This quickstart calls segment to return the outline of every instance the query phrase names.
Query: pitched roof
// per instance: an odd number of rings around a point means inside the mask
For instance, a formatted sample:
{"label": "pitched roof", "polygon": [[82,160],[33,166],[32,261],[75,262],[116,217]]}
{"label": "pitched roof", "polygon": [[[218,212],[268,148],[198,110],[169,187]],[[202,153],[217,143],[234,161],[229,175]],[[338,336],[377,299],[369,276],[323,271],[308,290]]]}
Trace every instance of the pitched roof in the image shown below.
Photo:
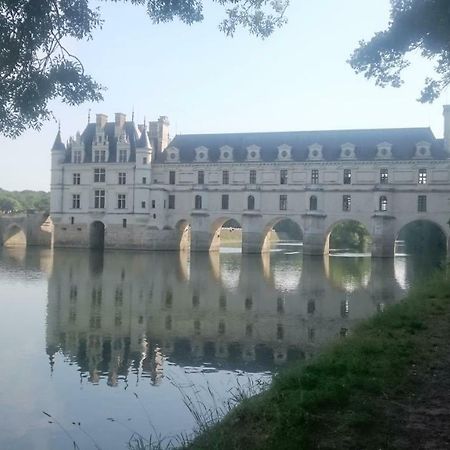
{"label": "pitched roof", "polygon": [[[323,158],[330,161],[339,160],[341,152],[341,144],[350,143],[356,145],[355,154],[357,160],[374,160],[377,153],[377,145],[383,142],[389,142],[392,146],[392,160],[408,160],[414,157],[417,143],[425,141],[431,144],[431,154],[434,159],[447,159],[449,155],[444,151],[442,140],[436,139],[430,128],[396,128],[392,129],[340,130],[312,131],[274,132],[178,135],[171,141],[170,146],[180,149],[180,162],[189,162],[194,160],[196,147],[204,146],[209,149],[209,161],[218,161],[221,147],[227,145],[233,148],[233,161],[245,161],[247,157],[247,146],[254,145],[261,147],[260,154],[263,161],[273,161],[277,158],[279,146],[285,144],[292,147],[291,153],[293,161],[305,161],[308,157],[308,147],[316,143],[321,145]],[[165,161],[166,151],[159,156],[159,161]]]}
{"label": "pitched roof", "polygon": [[66,148],[61,138],[61,133],[59,129],[52,147],[52,150],[56,150],[65,151],[66,149]]}

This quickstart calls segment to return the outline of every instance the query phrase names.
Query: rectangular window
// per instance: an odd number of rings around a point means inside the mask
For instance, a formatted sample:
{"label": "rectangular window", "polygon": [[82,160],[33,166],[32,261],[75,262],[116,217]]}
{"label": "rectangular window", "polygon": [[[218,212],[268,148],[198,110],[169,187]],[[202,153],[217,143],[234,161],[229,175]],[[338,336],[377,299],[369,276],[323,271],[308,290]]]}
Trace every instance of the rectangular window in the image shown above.
{"label": "rectangular window", "polygon": [[126,207],[126,195],[124,194],[118,194],[117,198],[118,200],[117,204],[118,209],[125,209]]}
{"label": "rectangular window", "polygon": [[80,185],[81,178],[80,173],[73,173],[73,184],[76,185]]}
{"label": "rectangular window", "polygon": [[384,168],[382,169],[380,169],[380,183],[383,184],[387,184],[388,182],[388,169]]}
{"label": "rectangular window", "polygon": [[426,195],[419,195],[418,198],[418,202],[417,206],[418,212],[426,212],[427,210],[427,199]]}
{"label": "rectangular window", "polygon": [[175,209],[175,195],[169,195],[168,198],[168,209]]}
{"label": "rectangular window", "polygon": [[94,208],[97,209],[104,209],[105,207],[105,190],[95,190],[94,193]]}
{"label": "rectangular window", "polygon": [[427,184],[427,169],[419,169],[418,174],[418,184]]}
{"label": "rectangular window", "polygon": [[71,225],[74,225],[75,221],[75,217],[72,216],[71,219]]}
{"label": "rectangular window", "polygon": [[227,194],[223,194],[221,197],[221,206],[222,210],[228,210],[229,208],[229,195]]}
{"label": "rectangular window", "polygon": [[155,209],[156,207],[156,200],[152,200],[152,209]]}
{"label": "rectangular window", "polygon": [[148,160],[147,161],[147,157],[143,157],[142,163],[145,165],[146,165]]}
{"label": "rectangular window", "polygon": [[281,169],[280,172],[280,184],[284,185],[287,184],[288,180],[288,173],[287,169]]}
{"label": "rectangular window", "polygon": [[125,185],[126,183],[126,172],[119,172],[118,177],[118,184],[121,185]]}
{"label": "rectangular window", "polygon": [[344,169],[343,179],[343,183],[346,184],[351,184],[351,169]]}
{"label": "rectangular window", "polygon": [[117,162],[125,163],[123,162],[127,162],[127,150],[121,149],[123,150],[119,150],[119,161]]}
{"label": "rectangular window", "polygon": [[104,150],[95,150],[94,153],[94,162],[105,162],[106,160],[106,151]]}
{"label": "rectangular window", "polygon": [[229,172],[228,170],[224,170],[223,172],[222,170],[222,184],[227,185],[229,184]]}
{"label": "rectangular window", "polygon": [[141,203],[141,208],[145,209],[146,207],[146,203],[147,202],[143,201]]}
{"label": "rectangular window", "polygon": [[311,174],[311,184],[318,184],[319,182],[319,170],[317,169],[312,169]]}
{"label": "rectangular window", "polygon": [[200,172],[199,170],[197,174],[198,176],[197,182],[199,185],[203,185],[204,183],[204,172],[202,169]]}
{"label": "rectangular window", "polygon": [[165,199],[163,202],[163,208],[166,209],[166,206],[167,202]]}
{"label": "rectangular window", "polygon": [[249,184],[256,184],[256,171],[255,169],[251,169],[249,173]]}
{"label": "rectangular window", "polygon": [[347,212],[351,210],[351,196],[349,195],[343,195],[343,201],[342,205],[343,211],[345,211]]}
{"label": "rectangular window", "polygon": [[142,184],[147,184],[147,178],[146,177],[142,177]]}
{"label": "rectangular window", "polygon": [[284,195],[280,195],[279,202],[279,209],[282,210],[287,210],[287,195],[283,194]]}
{"label": "rectangular window", "polygon": [[94,182],[105,182],[105,176],[106,172],[104,168],[97,168],[95,169],[94,170]]}
{"label": "rectangular window", "polygon": [[82,161],[82,152],[80,151],[74,151],[73,154],[73,163],[81,163]]}
{"label": "rectangular window", "polygon": [[73,194],[72,197],[72,208],[75,209],[80,209],[80,194]]}
{"label": "rectangular window", "polygon": [[176,178],[175,177],[176,172],[174,171],[169,171],[169,184],[174,185],[175,183]]}
{"label": "rectangular window", "polygon": [[124,228],[128,227],[127,226],[127,219],[123,219],[122,222],[123,229]]}

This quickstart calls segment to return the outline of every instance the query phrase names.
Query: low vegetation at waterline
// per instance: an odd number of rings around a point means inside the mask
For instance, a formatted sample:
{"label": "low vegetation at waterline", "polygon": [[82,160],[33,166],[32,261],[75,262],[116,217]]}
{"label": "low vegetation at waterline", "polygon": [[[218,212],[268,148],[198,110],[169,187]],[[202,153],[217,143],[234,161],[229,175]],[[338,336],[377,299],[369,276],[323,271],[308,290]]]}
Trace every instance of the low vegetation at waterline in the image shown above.
{"label": "low vegetation at waterline", "polygon": [[365,322],[343,341],[335,344],[309,363],[294,366],[276,376],[268,390],[252,398],[246,399],[220,422],[198,436],[189,447],[195,449],[240,449],[257,448],[280,449],[288,448],[303,449],[394,449],[425,448],[421,444],[433,442],[432,448],[449,448],[450,434],[449,416],[450,382],[447,375],[450,365],[450,282],[442,276],[437,277],[412,290],[406,299]]}

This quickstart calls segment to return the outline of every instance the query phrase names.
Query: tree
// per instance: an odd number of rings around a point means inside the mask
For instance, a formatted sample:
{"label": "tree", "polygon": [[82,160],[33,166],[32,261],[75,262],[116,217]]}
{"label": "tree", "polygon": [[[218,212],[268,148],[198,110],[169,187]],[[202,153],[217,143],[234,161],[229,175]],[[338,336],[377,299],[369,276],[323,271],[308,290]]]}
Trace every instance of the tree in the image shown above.
{"label": "tree", "polygon": [[419,53],[429,60],[434,62],[435,77],[427,77],[419,101],[432,103],[450,83],[450,2],[446,0],[391,0],[391,18],[388,28],[384,31],[377,32],[369,42],[361,41],[349,60],[350,64],[357,73],[363,73],[367,78],[375,80],[376,84],[383,87],[389,85],[396,87],[402,86],[403,81],[400,74],[411,64],[407,57],[410,53]]}
{"label": "tree", "polygon": [[[70,105],[78,105],[86,101],[98,101],[102,99],[103,87],[85,72],[81,61],[64,47],[65,39],[88,40],[92,38],[92,32],[103,24],[99,8],[93,9],[89,6],[89,0],[0,0],[0,134],[15,138],[28,128],[40,129],[44,121],[53,116],[47,105],[50,100],[57,98]],[[233,36],[239,26],[246,28],[252,34],[264,38],[270,35],[275,29],[285,23],[285,12],[290,0],[213,0],[226,9],[226,16],[219,26],[220,30],[229,36]],[[203,20],[203,0],[109,0],[116,3],[120,2],[146,6],[147,12],[153,23],[169,22],[177,18],[188,25]]]}

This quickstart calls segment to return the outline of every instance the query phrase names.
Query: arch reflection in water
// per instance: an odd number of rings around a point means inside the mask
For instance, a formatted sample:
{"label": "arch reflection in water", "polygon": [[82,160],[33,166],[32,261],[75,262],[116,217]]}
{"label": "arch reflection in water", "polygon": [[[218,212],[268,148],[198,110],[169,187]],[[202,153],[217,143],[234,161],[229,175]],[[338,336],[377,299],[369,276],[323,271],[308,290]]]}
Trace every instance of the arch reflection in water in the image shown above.
{"label": "arch reflection in water", "polygon": [[49,279],[47,321],[47,350],[51,360],[55,352],[60,351],[71,361],[76,363],[84,377],[97,384],[102,378],[113,387],[132,372],[156,384],[162,380],[165,364],[196,366],[210,364],[215,367],[250,371],[273,370],[274,365],[292,359],[312,356],[325,343],[347,333],[360,320],[369,316],[400,297],[402,290],[395,280],[393,261],[363,259],[364,263],[349,263],[347,258],[328,258],[276,253],[260,255],[222,254],[194,254],[182,257],[178,254],[106,252],[99,262],[97,255],[86,251],[55,250],[53,270]]}

